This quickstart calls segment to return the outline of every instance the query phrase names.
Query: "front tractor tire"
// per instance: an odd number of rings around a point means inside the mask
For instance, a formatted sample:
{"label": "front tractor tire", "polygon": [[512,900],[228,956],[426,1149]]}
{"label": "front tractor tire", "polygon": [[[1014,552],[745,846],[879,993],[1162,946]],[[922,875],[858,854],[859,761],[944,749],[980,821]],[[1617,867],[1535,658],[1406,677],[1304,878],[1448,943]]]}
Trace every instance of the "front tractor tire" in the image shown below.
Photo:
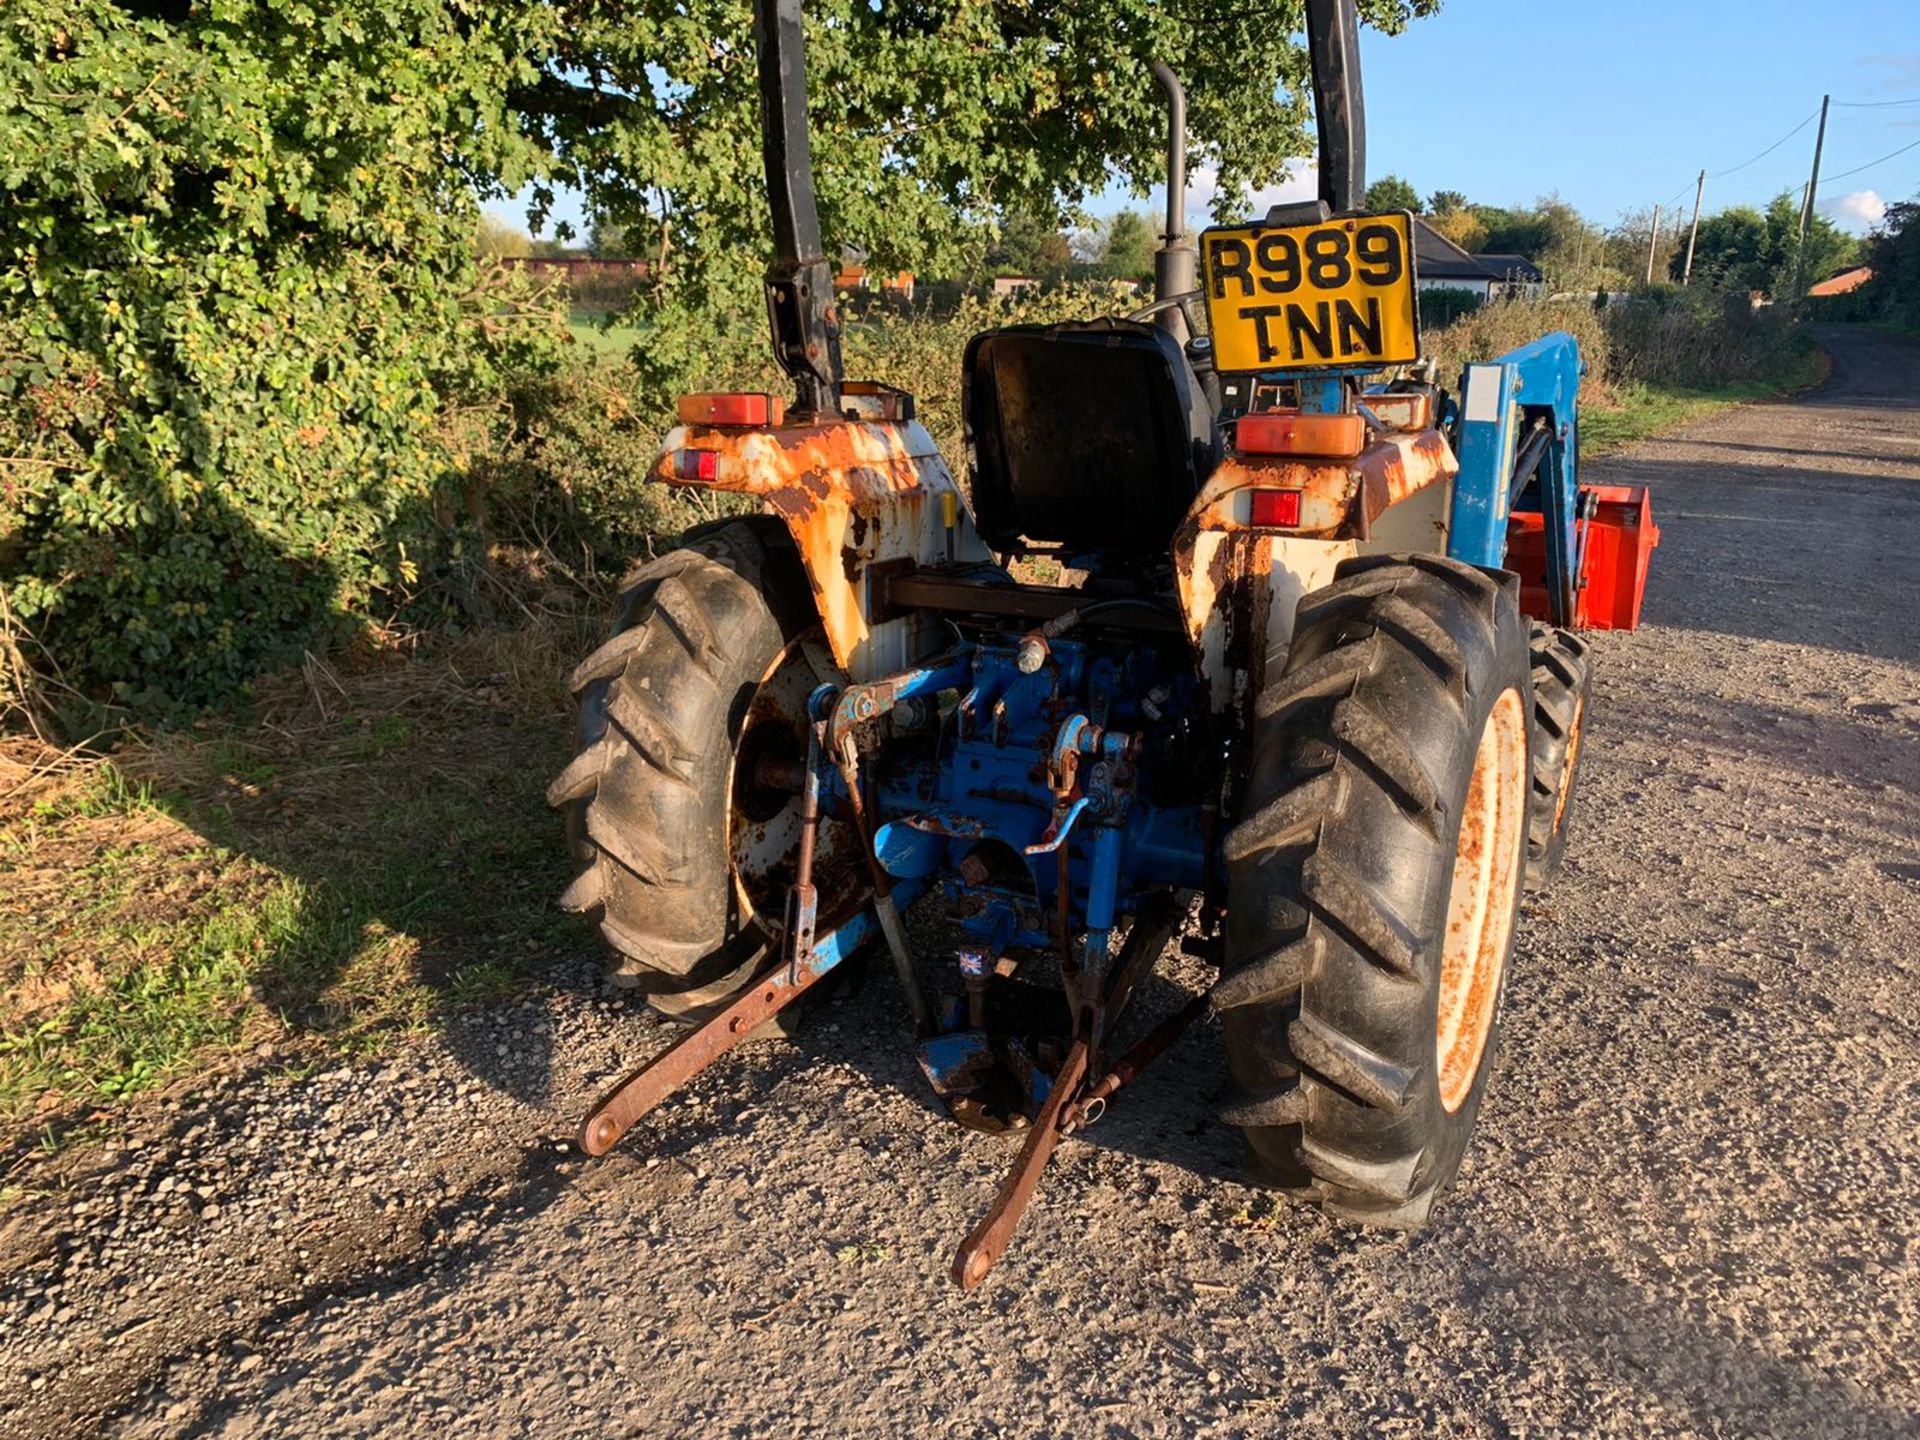
{"label": "front tractor tire", "polygon": [[1531,653],[1534,716],[1530,814],[1526,880],[1528,891],[1544,890],[1557,876],[1561,868],[1575,798],[1591,684],[1591,666],[1588,643],[1574,633],[1538,623],[1532,628]]}
{"label": "front tractor tire", "polygon": [[1519,907],[1528,836],[1531,688],[1527,624],[1517,606],[1517,583],[1440,556],[1370,556],[1342,563],[1332,584],[1301,599],[1287,661],[1256,699],[1243,817],[1227,837],[1229,908],[1222,975],[1214,990],[1234,1087],[1222,1114],[1245,1131],[1258,1177],[1345,1220],[1401,1229],[1420,1226],[1458,1171],[1485,1091]]}
{"label": "front tractor tire", "polygon": [[[622,588],[614,635],[575,668],[569,683],[578,707],[578,754],[548,789],[548,801],[566,814],[570,844],[581,867],[560,900],[563,910],[592,915],[609,950],[611,982],[641,992],[656,1011],[692,1023],[719,1009],[760,967],[779,916],[778,857],[763,853],[785,833],[797,833],[787,795],[761,793],[738,762],[777,749],[785,761],[804,758],[804,721],[792,701],[816,683],[804,640],[818,620],[797,554],[781,522],[768,517],[737,517],[694,528],[674,550],[634,571]],[[742,869],[762,851],[751,875]],[[775,691],[786,704],[766,704]]]}

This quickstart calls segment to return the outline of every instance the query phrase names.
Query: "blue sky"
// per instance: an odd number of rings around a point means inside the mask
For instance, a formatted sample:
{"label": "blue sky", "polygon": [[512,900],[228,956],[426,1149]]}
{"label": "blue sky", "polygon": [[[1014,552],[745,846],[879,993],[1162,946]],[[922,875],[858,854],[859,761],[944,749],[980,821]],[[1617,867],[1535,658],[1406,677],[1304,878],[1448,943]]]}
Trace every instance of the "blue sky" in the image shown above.
{"label": "blue sky", "polygon": [[[1362,42],[1372,174],[1403,173],[1423,194],[1446,187],[1490,203],[1521,203],[1555,190],[1595,220],[1611,223],[1621,212],[1673,201],[1690,208],[1695,176],[1737,167],[1817,111],[1822,93],[1853,103],[1920,98],[1920,4],[1913,0],[1750,0],[1737,4],[1703,4],[1696,0],[1448,0],[1440,13],[1393,39],[1368,32]],[[1830,114],[1822,175],[1837,175],[1920,139],[1920,104],[1849,108],[1836,104]],[[1707,185],[1706,208],[1758,202],[1806,182],[1816,126],[1811,124],[1764,158]],[[1873,202],[1920,195],[1920,147],[1881,165],[1821,186],[1822,211],[1857,228]]]}
{"label": "blue sky", "polygon": [[[1724,5],[1687,0],[1448,0],[1442,11],[1394,38],[1363,31],[1370,175],[1402,174],[1425,196],[1438,189],[1461,190],[1477,203],[1524,204],[1553,191],[1602,225],[1655,204],[1689,210],[1697,172],[1707,168],[1706,213],[1736,204],[1762,204],[1785,188],[1797,192],[1808,174],[1816,126],[1811,122],[1760,159],[1753,158],[1817,112],[1823,92],[1834,95],[1822,174],[1820,209],[1853,232],[1865,231],[1886,202],[1920,195],[1920,147],[1855,174],[1844,173],[1920,140],[1920,106],[1884,103],[1920,97],[1920,0],[1756,0]],[[1250,214],[1279,197],[1313,193],[1311,172],[1303,163],[1290,184],[1249,199]],[[1210,190],[1204,173],[1192,188],[1191,207],[1200,220]],[[1099,209],[1143,204],[1116,188]],[[577,199],[565,196],[556,217],[581,222]],[[519,224],[525,206],[507,203],[487,207]]]}

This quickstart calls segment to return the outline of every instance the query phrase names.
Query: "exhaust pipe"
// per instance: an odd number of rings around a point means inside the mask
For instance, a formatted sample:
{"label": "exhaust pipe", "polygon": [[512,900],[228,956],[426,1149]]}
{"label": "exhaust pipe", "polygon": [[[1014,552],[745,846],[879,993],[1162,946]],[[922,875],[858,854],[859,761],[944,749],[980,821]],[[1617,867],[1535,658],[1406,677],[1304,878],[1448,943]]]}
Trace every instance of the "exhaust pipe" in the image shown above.
{"label": "exhaust pipe", "polygon": [[1185,314],[1178,304],[1164,304],[1198,289],[1197,252],[1186,240],[1185,205],[1186,137],[1186,97],[1182,83],[1167,64],[1156,60],[1151,67],[1154,79],[1167,96],[1169,115],[1167,150],[1166,206],[1164,230],[1154,258],[1154,300],[1160,306],[1152,320],[1184,344],[1191,338]]}

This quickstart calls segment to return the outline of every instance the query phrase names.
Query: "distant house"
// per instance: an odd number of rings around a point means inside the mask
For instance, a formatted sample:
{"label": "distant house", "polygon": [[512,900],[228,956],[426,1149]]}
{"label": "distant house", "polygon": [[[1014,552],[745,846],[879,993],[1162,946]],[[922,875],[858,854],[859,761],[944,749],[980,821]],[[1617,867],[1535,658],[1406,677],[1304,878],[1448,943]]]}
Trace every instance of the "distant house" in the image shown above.
{"label": "distant house", "polygon": [[1028,276],[1006,275],[995,277],[992,282],[993,294],[997,297],[1012,297],[1039,286],[1041,282],[1038,277]]}
{"label": "distant house", "polygon": [[1810,287],[1807,293],[1811,297],[1827,297],[1843,295],[1858,289],[1872,280],[1875,274],[1871,268],[1863,266],[1844,271]]}
{"label": "distant house", "polygon": [[1413,224],[1419,289],[1466,289],[1482,301],[1512,297],[1534,298],[1542,293],[1545,275],[1530,261],[1519,255],[1473,255],[1431,228],[1422,218],[1415,216]]}
{"label": "distant house", "polygon": [[[841,292],[856,292],[872,289],[877,279],[859,258],[845,257],[834,277],[835,290]],[[915,288],[914,272],[903,270],[890,277],[885,276],[877,277],[878,287],[883,294],[898,295],[909,302],[913,299]]]}

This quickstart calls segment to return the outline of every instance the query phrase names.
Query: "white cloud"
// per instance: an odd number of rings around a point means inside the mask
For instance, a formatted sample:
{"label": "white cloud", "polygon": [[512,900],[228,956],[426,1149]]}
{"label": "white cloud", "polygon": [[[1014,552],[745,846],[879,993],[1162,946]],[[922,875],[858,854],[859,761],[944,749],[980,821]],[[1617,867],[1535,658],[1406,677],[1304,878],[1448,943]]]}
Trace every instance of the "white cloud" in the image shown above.
{"label": "white cloud", "polygon": [[[1309,157],[1289,161],[1290,176],[1279,184],[1260,188],[1242,197],[1229,213],[1235,218],[1259,219],[1272,205],[1317,198],[1318,193],[1317,162]],[[1186,206],[1189,225],[1198,230],[1212,223],[1213,205],[1219,193],[1218,169],[1210,166],[1199,166],[1189,178],[1186,191]],[[1164,213],[1165,188],[1156,186],[1150,194],[1149,211],[1157,218]]]}
{"label": "white cloud", "polygon": [[1842,227],[1860,234],[1881,222],[1887,208],[1882,197],[1873,189],[1864,189],[1822,202],[1820,209]]}

